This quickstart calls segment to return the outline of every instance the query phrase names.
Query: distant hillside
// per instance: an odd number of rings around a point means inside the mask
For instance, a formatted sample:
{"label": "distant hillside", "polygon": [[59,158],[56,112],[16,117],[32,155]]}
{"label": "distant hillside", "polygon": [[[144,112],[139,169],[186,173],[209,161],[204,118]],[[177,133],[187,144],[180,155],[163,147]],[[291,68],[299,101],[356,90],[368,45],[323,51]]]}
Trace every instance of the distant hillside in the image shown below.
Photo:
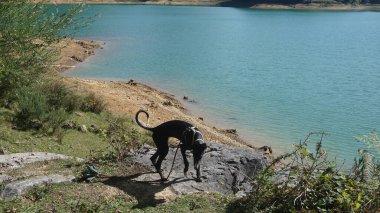
{"label": "distant hillside", "polygon": [[[85,2],[90,4],[93,3],[102,3],[100,4],[108,3],[115,4],[119,3],[126,4],[143,4],[176,5],[192,5],[211,6],[234,7],[241,7],[245,8],[256,7],[262,7],[263,4],[269,8],[285,8],[287,7],[292,8],[309,9],[327,8],[331,7],[333,9],[371,9],[372,7],[375,9],[380,9],[380,0],[86,0]],[[55,3],[73,3],[84,2],[80,0],[50,0],[50,2]]]}
{"label": "distant hillside", "polygon": [[287,5],[301,4],[310,5],[318,5],[318,4],[322,6],[335,5],[352,5],[354,6],[363,4],[367,5],[368,4],[380,4],[380,0],[229,0],[218,3],[220,6],[241,7],[252,7],[256,5],[260,4]]}

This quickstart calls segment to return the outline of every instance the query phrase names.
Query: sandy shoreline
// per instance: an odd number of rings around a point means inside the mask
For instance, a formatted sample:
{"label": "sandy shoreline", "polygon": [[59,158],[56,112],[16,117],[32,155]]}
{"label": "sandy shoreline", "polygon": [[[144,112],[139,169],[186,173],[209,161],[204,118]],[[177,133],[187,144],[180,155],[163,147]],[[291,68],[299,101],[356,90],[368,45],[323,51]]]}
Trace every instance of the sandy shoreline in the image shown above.
{"label": "sandy shoreline", "polygon": [[[155,126],[165,121],[176,119],[186,120],[201,129],[207,140],[235,146],[256,148],[262,144],[248,143],[235,134],[233,129],[228,130],[219,128],[199,117],[192,115],[174,95],[161,91],[141,83],[133,81],[113,81],[97,80],[81,79],[72,77],[68,77],[60,75],[59,78],[71,88],[80,93],[93,93],[100,98],[105,101],[107,110],[116,115],[122,116],[133,117],[139,109],[147,109],[151,115],[149,126]],[[63,46],[59,59],[53,69],[53,70],[61,73],[73,67],[77,64],[82,62],[90,56],[95,54],[95,50],[102,47],[94,41],[87,41],[67,39],[66,41],[58,46]]]}

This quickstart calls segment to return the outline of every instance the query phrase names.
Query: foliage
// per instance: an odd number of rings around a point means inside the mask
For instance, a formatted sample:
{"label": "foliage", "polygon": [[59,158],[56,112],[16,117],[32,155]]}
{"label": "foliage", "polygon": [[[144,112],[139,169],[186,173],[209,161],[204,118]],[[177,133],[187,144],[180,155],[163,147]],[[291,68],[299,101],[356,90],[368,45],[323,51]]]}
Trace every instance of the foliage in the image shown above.
{"label": "foliage", "polygon": [[363,143],[367,145],[367,148],[374,149],[379,155],[380,153],[380,139],[377,132],[373,130],[369,135],[364,135],[356,137],[356,140],[359,142]]}
{"label": "foliage", "polygon": [[21,87],[15,91],[16,94],[12,101],[15,114],[14,117],[14,123],[16,127],[23,130],[30,129],[41,129],[48,133],[59,136],[63,134],[61,128],[63,124],[67,119],[69,114],[75,110],[82,109],[83,105],[90,106],[84,110],[99,113],[105,108],[102,101],[93,95],[85,96],[79,96],[69,89],[62,83],[55,80],[44,81],[39,81],[29,86]]}
{"label": "foliage", "polygon": [[14,118],[14,122],[17,128],[25,130],[26,129],[43,129],[47,132],[56,133],[68,116],[68,111],[74,108],[70,102],[66,102],[65,100],[75,99],[77,96],[67,90],[62,84],[49,82],[37,82],[31,85],[19,88],[15,92],[16,94],[13,101],[13,108],[15,112]]}
{"label": "foliage", "polygon": [[116,118],[109,121],[109,126],[106,133],[106,138],[107,142],[111,145],[112,149],[112,155],[115,161],[123,161],[130,150],[132,149],[141,143],[144,143],[143,137],[141,133],[140,133],[134,128],[129,125],[127,120],[120,118]]}
{"label": "foliage", "polygon": [[46,95],[39,90],[33,87],[22,87],[16,91],[15,102],[14,106],[15,110],[14,122],[16,126],[20,129],[25,129],[32,128],[39,129],[43,127],[43,123],[46,119],[49,108],[47,103],[47,99]]}
{"label": "foliage", "polygon": [[80,107],[81,110],[85,112],[91,112],[98,113],[102,112],[105,108],[105,104],[103,100],[97,97],[96,97],[94,93],[91,93],[85,97]]}
{"label": "foliage", "polygon": [[[361,181],[361,173],[346,174],[339,169],[334,161],[328,160],[327,153],[322,147],[322,141],[325,133],[314,133],[309,135],[305,140],[296,145],[294,151],[276,158],[270,166],[260,174],[254,182],[254,190],[246,197],[230,205],[229,209],[233,212],[295,212],[300,211],[323,212],[374,212],[379,209],[380,205],[379,179],[379,173],[373,173],[374,177],[376,176],[376,181],[368,182]],[[308,151],[307,144],[311,142],[311,137],[319,136],[314,153]]]}
{"label": "foliage", "polygon": [[74,93],[72,90],[68,89],[66,85],[65,85],[61,82],[57,80],[48,80],[50,81],[46,81],[41,85],[40,89],[46,93],[49,107],[55,110],[59,110],[57,109],[62,108],[68,112],[72,112],[76,110],[79,110],[82,103],[82,98]]}
{"label": "foliage", "polygon": [[56,50],[50,46],[64,37],[64,33],[76,26],[77,21],[74,17],[81,11],[81,6],[74,6],[64,11],[55,10],[42,3],[32,3],[28,0],[5,0],[0,2],[0,97],[1,99],[8,95],[12,94],[12,91],[24,85],[28,85],[36,79],[41,72],[45,71],[47,66],[51,64],[56,54]]}
{"label": "foliage", "polygon": [[80,182],[84,181],[89,182],[93,182],[91,181],[97,180],[95,179],[101,175],[101,174],[96,168],[94,165],[87,165],[85,169],[81,172],[81,176],[77,178],[77,181]]}
{"label": "foliage", "polygon": [[95,212],[150,212],[154,213],[161,212],[165,213],[168,212],[184,213],[189,212],[223,212],[226,204],[234,198],[223,195],[214,193],[197,193],[181,196],[165,203],[165,205],[155,205],[154,202],[163,201],[159,199],[147,199],[147,205],[143,207],[139,207],[136,199],[128,195],[113,195],[115,189],[108,193],[104,193],[107,189],[103,183],[90,183],[86,184],[80,183],[67,183],[65,184],[58,184],[45,186],[44,188],[37,188],[28,193],[22,201],[4,202],[0,200],[0,212],[25,212],[29,213],[38,212],[76,212],[80,213]]}

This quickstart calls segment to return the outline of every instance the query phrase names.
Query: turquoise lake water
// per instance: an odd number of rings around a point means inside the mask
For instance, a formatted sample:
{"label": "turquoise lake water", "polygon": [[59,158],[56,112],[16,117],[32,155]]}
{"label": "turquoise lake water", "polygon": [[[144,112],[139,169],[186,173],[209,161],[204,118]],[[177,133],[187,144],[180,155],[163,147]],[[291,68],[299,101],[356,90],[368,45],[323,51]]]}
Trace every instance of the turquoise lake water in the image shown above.
{"label": "turquoise lake water", "polygon": [[221,128],[236,128],[241,136],[249,142],[272,145],[276,150],[287,150],[310,132],[323,131],[330,133],[323,145],[333,156],[350,161],[361,144],[355,141],[354,137],[360,134],[366,134],[375,129],[380,130],[380,12],[330,11],[263,10],[209,7],[132,6],[122,5],[94,5],[87,7],[85,14],[90,16],[97,15],[93,23],[77,35],[81,37],[104,41],[106,45],[95,56],[71,71],[67,75],[96,79],[123,80],[135,79],[176,95],[180,99],[185,95],[192,99],[196,100],[196,104],[186,104],[193,114],[204,117],[206,122],[214,123]]}

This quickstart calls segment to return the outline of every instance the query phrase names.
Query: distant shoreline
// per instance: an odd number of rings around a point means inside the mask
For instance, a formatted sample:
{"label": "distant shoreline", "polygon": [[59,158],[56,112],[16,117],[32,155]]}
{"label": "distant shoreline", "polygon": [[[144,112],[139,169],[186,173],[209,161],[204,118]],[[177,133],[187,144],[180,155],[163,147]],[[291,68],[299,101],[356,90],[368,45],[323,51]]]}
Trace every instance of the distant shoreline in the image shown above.
{"label": "distant shoreline", "polygon": [[[345,11],[380,11],[380,4],[365,4],[360,5],[344,4],[319,4],[315,3],[305,4],[291,4],[287,5],[281,4],[257,4],[250,7],[243,7],[238,5],[224,6],[219,5],[214,2],[196,2],[186,1],[182,2],[164,1],[157,1],[135,2],[132,1],[128,2],[102,1],[91,1],[84,4],[91,5],[151,5],[174,6],[197,6],[220,7],[232,7],[252,9],[261,9],[284,10],[310,10]],[[81,1],[73,0],[51,0],[50,3],[53,4],[77,4],[82,3]]]}

